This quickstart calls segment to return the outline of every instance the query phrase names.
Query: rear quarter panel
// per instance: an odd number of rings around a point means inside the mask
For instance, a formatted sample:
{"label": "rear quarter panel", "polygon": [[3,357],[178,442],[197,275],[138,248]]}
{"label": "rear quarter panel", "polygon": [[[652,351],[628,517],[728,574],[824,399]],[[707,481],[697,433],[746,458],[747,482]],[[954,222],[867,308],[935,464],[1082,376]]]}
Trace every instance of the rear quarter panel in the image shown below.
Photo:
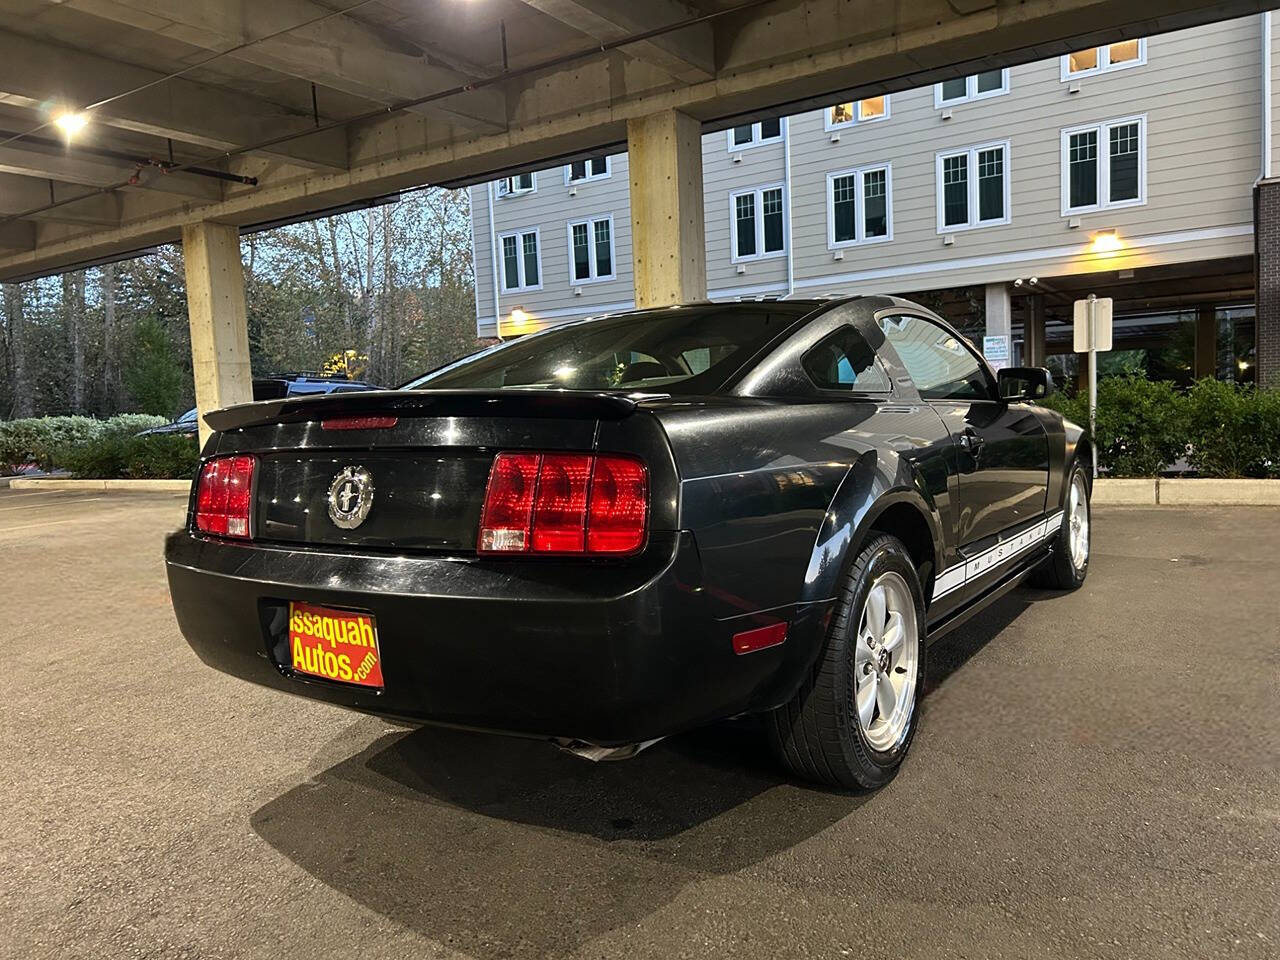
{"label": "rear quarter panel", "polygon": [[694,404],[661,413],[680,477],[679,527],[695,532],[708,584],[721,593],[720,617],[822,598],[804,588],[821,580],[809,565],[816,558],[837,562],[840,542],[820,543],[820,534],[832,534],[826,519],[844,485],[843,498],[854,496],[863,514],[893,490],[912,491],[936,511],[935,499],[947,497],[945,456],[950,444],[938,416],[926,405],[869,401],[798,403],[741,400],[734,402]]}
{"label": "rear quarter panel", "polygon": [[680,480],[679,527],[693,533],[701,559],[703,586],[712,613],[719,620],[740,619],[743,629],[784,618],[792,624],[785,648],[751,655],[776,657],[779,670],[772,683],[758,691],[761,708],[784,701],[818,653],[842,573],[874,517],[887,503],[909,500],[928,515],[939,548],[945,543],[951,496],[949,477],[950,440],[937,414],[925,404],[864,400],[805,402],[727,398],[669,405],[657,414],[667,432]]}

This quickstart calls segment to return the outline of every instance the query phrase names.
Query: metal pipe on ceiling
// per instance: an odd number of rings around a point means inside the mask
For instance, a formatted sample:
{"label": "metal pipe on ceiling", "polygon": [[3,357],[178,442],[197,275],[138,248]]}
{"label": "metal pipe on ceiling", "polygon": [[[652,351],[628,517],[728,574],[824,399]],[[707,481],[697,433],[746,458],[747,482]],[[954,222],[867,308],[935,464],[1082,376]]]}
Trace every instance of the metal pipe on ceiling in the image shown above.
{"label": "metal pipe on ceiling", "polygon": [[[122,161],[140,167],[154,167],[166,173],[174,172],[179,162],[172,160],[164,160],[86,144],[67,144],[57,139],[19,134],[25,142],[40,146],[52,148],[72,156],[78,155],[93,156]],[[253,186],[258,185],[258,178],[240,175],[201,166],[188,166],[180,172]],[[0,129],[0,139],[9,136],[12,132]]]}

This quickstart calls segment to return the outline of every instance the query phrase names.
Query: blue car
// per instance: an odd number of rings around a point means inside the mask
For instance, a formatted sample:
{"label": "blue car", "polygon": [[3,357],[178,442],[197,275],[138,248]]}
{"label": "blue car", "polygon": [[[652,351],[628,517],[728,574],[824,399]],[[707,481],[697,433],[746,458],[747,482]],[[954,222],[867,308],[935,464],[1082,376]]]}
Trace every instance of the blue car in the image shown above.
{"label": "blue car", "polygon": [[[253,381],[253,399],[257,401],[314,395],[369,391],[386,388],[360,381],[354,381],[343,378],[315,376],[296,374],[284,374],[274,377],[258,378]],[[140,431],[137,436],[174,433],[195,435],[198,431],[198,409],[192,408],[170,423]]]}

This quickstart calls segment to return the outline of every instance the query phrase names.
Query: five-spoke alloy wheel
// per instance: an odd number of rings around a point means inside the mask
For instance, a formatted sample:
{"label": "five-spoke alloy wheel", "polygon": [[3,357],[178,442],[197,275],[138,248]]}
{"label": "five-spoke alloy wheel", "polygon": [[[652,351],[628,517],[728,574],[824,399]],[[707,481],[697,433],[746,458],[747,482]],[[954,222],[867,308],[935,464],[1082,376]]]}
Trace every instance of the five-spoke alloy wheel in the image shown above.
{"label": "five-spoke alloy wheel", "polygon": [[867,593],[856,638],[854,665],[855,708],[860,727],[869,745],[875,750],[886,751],[895,745],[906,729],[913,711],[919,660],[918,632],[914,599],[903,575],[891,570],[878,576]]}
{"label": "five-spoke alloy wheel", "polygon": [[772,747],[783,763],[798,776],[844,788],[876,788],[888,782],[902,763],[917,725],[919,693],[925,678],[924,601],[915,561],[899,538],[878,533],[865,544],[844,575],[840,596],[822,653],[813,673],[790,702],[768,714],[766,727]]}

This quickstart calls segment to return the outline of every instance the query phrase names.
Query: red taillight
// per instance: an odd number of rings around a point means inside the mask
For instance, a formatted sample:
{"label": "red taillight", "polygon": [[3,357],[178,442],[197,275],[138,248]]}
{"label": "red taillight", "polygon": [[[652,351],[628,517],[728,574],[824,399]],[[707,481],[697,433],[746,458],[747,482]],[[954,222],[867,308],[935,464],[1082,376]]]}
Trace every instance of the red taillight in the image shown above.
{"label": "red taillight", "polygon": [[591,473],[592,457],[585,455],[563,454],[547,454],[542,457],[535,500],[532,539],[532,552],[578,553],[585,550],[588,490]]}
{"label": "red taillight", "polygon": [[647,472],[640,462],[622,457],[603,456],[595,458],[592,474],[590,508],[587,526],[587,553],[626,554],[638,550],[644,541],[648,501]]}
{"label": "red taillight", "polygon": [[481,553],[521,553],[623,555],[637,552],[645,541],[648,503],[647,472],[642,462],[623,456],[549,453],[499,453],[492,464],[482,515],[478,547]]}
{"label": "red taillight", "polygon": [[225,537],[246,538],[250,537],[250,516],[253,478],[257,460],[248,454],[215,458],[205,463],[201,469],[197,485],[195,522],[199,531]]}
{"label": "red taillight", "polygon": [[495,458],[488,481],[480,529],[479,548],[482,552],[522,552],[529,548],[533,503],[541,457],[535,454],[502,453]]}

